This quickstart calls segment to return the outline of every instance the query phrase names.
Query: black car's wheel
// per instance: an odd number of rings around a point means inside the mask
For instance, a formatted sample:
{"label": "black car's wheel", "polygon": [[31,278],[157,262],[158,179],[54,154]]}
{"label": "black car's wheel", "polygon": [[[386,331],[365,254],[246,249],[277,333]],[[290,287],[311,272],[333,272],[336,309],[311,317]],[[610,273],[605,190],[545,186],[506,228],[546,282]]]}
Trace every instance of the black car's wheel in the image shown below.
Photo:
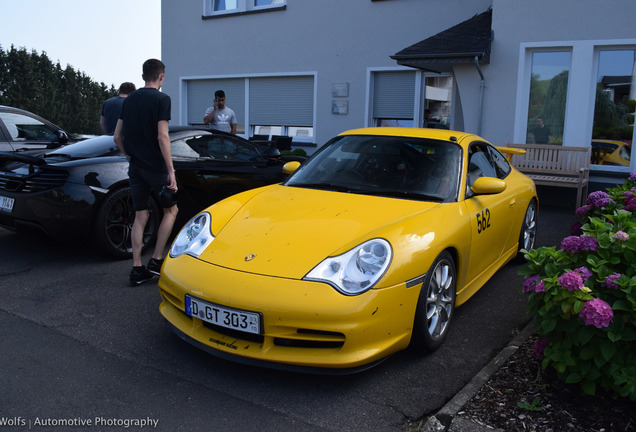
{"label": "black car's wheel", "polygon": [[[129,258],[132,254],[131,233],[135,215],[133,208],[131,194],[128,186],[111,192],[102,202],[96,215],[93,226],[98,248],[110,255],[117,258]],[[154,242],[160,220],[158,205],[150,198],[149,205],[149,219],[146,225],[143,240],[144,247]]]}
{"label": "black car's wheel", "polygon": [[[518,251],[523,249],[528,250],[534,248],[537,230],[537,202],[533,198],[528,205],[520,231]],[[523,256],[522,254],[518,254],[518,258]]]}
{"label": "black car's wheel", "polygon": [[454,261],[450,253],[444,251],[435,260],[425,278],[419,297],[415,317],[411,344],[411,348],[417,352],[428,352],[436,350],[444,340],[449,330],[449,326],[454,313],[456,293],[456,269]]}

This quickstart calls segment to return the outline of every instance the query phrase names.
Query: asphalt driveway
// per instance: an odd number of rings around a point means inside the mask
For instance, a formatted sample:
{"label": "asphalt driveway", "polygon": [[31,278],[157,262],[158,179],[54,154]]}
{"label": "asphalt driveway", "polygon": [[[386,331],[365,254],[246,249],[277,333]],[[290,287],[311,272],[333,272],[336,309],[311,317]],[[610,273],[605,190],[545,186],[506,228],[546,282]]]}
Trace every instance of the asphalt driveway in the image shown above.
{"label": "asphalt driveway", "polygon": [[[18,234],[0,229],[0,388],[0,430],[12,425],[10,430],[75,431],[157,430],[166,431],[268,431],[272,430],[317,431],[406,431],[411,423],[435,413],[481,369],[529,321],[525,313],[525,298],[520,291],[519,264],[508,264],[468,302],[458,309],[451,331],[441,349],[430,355],[420,358],[405,352],[393,356],[373,369],[350,376],[316,376],[268,370],[231,363],[211,356],[178,339],[169,329],[158,312],[159,298],[156,282],[133,288],[128,287],[129,261],[110,261],[76,245],[60,245],[42,236]],[[574,207],[543,206],[540,210],[538,245],[558,244],[569,233]]]}

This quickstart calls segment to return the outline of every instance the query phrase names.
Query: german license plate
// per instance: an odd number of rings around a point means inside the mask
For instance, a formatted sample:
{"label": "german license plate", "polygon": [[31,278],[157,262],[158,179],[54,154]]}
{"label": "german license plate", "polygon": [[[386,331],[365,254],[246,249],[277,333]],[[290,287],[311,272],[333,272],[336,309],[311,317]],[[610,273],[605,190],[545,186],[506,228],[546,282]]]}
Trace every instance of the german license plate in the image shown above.
{"label": "german license plate", "polygon": [[0,196],[0,210],[6,211],[8,212],[12,212],[14,204],[14,199],[9,197]]}
{"label": "german license plate", "polygon": [[186,295],[185,300],[186,314],[200,319],[209,323],[227,328],[255,334],[260,334],[261,324],[261,315],[258,313],[235,309],[208,302]]}

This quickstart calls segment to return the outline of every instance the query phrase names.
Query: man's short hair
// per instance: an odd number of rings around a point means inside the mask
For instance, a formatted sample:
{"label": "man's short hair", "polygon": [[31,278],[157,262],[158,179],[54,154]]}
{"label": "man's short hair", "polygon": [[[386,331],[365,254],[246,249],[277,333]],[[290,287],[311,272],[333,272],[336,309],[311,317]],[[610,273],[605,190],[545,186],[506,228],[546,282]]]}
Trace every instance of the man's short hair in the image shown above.
{"label": "man's short hair", "polygon": [[163,62],[157,59],[150,59],[144,62],[142,70],[143,74],[142,76],[145,81],[149,82],[156,81],[161,73],[165,73],[165,66]]}
{"label": "man's short hair", "polygon": [[225,94],[223,90],[217,90],[215,93],[215,99],[218,98],[225,98]]}
{"label": "man's short hair", "polygon": [[135,85],[131,82],[125,82],[120,85],[118,92],[120,94],[129,94],[136,90],[136,89]]}

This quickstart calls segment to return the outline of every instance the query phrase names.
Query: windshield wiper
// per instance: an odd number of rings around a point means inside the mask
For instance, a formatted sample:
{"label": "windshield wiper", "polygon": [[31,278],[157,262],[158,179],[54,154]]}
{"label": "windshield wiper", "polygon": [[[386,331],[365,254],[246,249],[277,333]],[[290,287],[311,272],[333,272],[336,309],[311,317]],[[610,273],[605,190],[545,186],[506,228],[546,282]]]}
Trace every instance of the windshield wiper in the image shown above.
{"label": "windshield wiper", "polygon": [[443,197],[413,192],[404,191],[384,190],[372,190],[367,189],[363,190],[356,190],[355,193],[358,193],[368,195],[389,197],[396,198],[413,199],[425,201],[443,202],[446,199]]}
{"label": "windshield wiper", "polygon": [[286,185],[296,187],[315,189],[326,190],[341,192],[349,192],[353,190],[347,186],[339,184],[327,183],[295,183]]}

